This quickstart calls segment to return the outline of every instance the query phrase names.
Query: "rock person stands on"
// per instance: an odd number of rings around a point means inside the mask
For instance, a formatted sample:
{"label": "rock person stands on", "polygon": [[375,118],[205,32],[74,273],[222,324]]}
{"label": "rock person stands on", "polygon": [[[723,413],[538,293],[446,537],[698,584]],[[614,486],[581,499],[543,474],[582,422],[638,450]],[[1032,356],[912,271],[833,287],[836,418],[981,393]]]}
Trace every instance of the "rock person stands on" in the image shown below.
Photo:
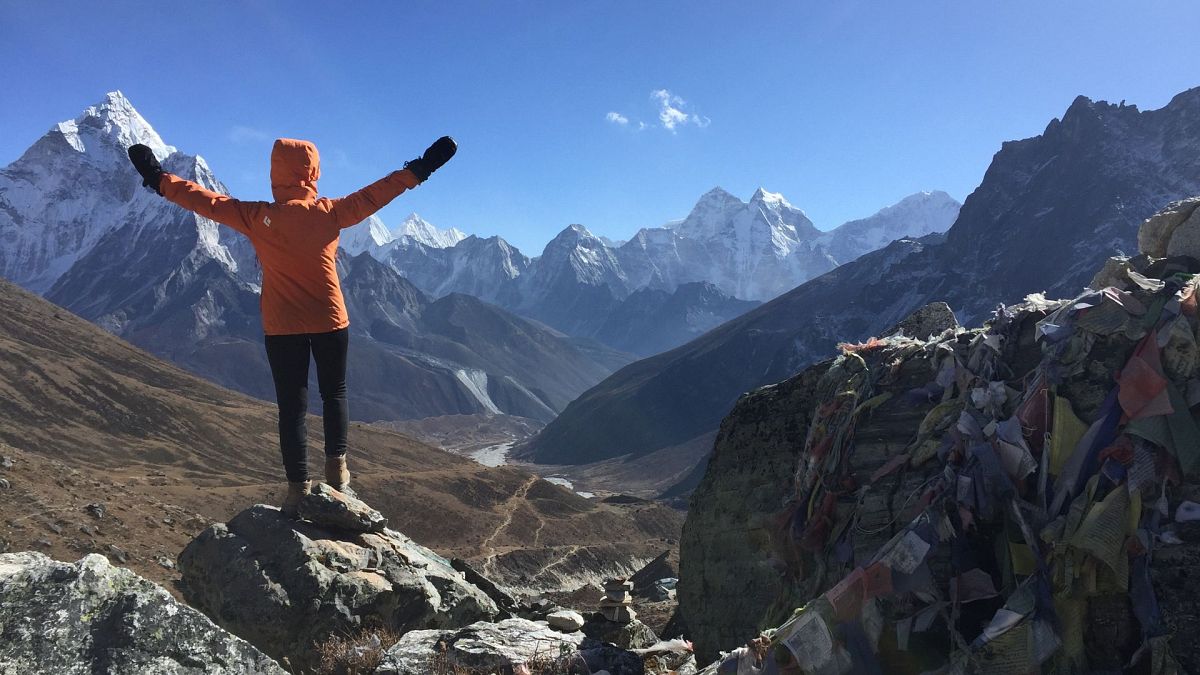
{"label": "rock person stands on", "polygon": [[317,148],[307,140],[276,139],[271,156],[272,202],[245,202],[208,190],[197,184],[163,171],[151,148],[140,144],[130,147],[127,154],[148,188],[184,208],[234,229],[248,237],[262,267],[261,307],[266,349],[278,401],[280,446],[289,487],[282,509],[286,516],[295,517],[300,499],[309,492],[306,432],[307,387],[310,353],[315,360],[318,383],[323,403],[327,483],[339,490],[347,488],[350,476],[346,464],[348,413],[346,397],[346,372],[349,320],[335,267],[340,230],[361,222],[405,191],[419,185],[453,156],[457,146],[450,137],[441,137],[420,157],[405,163],[403,168],[340,200],[318,197],[319,159]]}

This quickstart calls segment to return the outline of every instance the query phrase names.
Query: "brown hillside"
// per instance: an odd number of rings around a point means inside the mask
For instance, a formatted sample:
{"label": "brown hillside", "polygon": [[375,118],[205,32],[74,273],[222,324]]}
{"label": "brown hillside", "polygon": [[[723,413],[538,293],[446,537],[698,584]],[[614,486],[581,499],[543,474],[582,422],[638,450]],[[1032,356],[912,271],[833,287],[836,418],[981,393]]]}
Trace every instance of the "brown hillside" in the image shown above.
{"label": "brown hillside", "polygon": [[[213,385],[132,346],[59,307],[8,282],[0,281],[0,454],[13,462],[0,461],[0,474],[11,486],[0,485],[0,550],[41,549],[61,559],[74,559],[86,551],[105,552],[119,561],[123,551],[129,567],[162,583],[176,576],[165,567],[195,534],[212,521],[223,521],[253,503],[279,500],[284,481],[278,455],[275,406]],[[351,425],[351,460],[357,492],[391,519],[391,525],[445,555],[474,559],[507,584],[547,589],[604,572],[634,569],[668,548],[679,535],[681,515],[654,504],[616,505],[587,500],[515,468],[488,468],[398,434],[363,424]],[[319,421],[309,421],[311,448],[320,448]],[[541,561],[555,568],[543,573]]]}

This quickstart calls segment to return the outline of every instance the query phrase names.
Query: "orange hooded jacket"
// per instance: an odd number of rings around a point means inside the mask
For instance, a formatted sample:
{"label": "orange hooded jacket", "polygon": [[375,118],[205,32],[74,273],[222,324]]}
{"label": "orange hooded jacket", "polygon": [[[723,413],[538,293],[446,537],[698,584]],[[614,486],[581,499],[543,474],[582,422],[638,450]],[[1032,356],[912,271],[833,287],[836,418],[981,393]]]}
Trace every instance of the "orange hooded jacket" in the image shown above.
{"label": "orange hooded jacket", "polygon": [[415,187],[420,182],[411,171],[401,170],[341,199],[317,198],[317,180],[320,175],[318,150],[311,142],[291,139],[277,139],[271,154],[271,179],[274,202],[244,202],[208,190],[188,180],[164,172],[159,188],[164,198],[202,216],[231,227],[249,237],[262,267],[261,312],[266,335],[280,335],[330,332],[350,325],[337,274],[335,258],[341,229],[352,226],[370,216],[406,190]]}

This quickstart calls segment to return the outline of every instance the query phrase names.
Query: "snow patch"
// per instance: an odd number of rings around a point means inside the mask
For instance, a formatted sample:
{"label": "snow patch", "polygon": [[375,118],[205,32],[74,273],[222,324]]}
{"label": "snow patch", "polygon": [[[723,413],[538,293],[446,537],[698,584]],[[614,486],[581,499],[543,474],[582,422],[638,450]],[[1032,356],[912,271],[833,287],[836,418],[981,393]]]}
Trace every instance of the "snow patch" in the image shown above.
{"label": "snow patch", "polygon": [[474,369],[456,369],[453,374],[464,386],[471,395],[483,406],[486,411],[496,414],[503,414],[501,410],[492,400],[487,392],[488,375],[483,371]]}

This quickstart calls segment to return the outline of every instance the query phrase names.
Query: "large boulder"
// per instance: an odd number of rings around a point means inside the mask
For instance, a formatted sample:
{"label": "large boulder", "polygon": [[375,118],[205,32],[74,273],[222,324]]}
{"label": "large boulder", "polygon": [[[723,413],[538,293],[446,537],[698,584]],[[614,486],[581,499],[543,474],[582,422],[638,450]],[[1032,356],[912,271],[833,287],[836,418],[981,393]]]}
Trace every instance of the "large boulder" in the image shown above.
{"label": "large boulder", "polygon": [[431,672],[512,672],[516,666],[538,662],[542,664],[562,659],[564,671],[579,672],[570,668],[571,655],[575,654],[584,638],[581,633],[567,634],[554,631],[544,623],[518,618],[511,618],[496,623],[478,622],[457,630],[421,630],[408,632],[387,651],[376,671],[376,675],[426,675]]}
{"label": "large boulder", "polygon": [[164,589],[126,569],[114,567],[102,555],[92,554],[74,563],[57,562],[37,552],[0,554],[0,673],[41,673],[93,675],[133,673],[148,674],[232,674],[258,673],[284,675],[285,670],[249,643],[219,628],[200,612],[179,603]]}
{"label": "large boulder", "polygon": [[1200,257],[1200,250],[1183,251],[1186,238],[1190,241],[1190,237],[1182,237],[1178,244],[1172,245],[1176,230],[1195,215],[1197,208],[1200,204],[1200,197],[1192,197],[1185,199],[1171,202],[1140,225],[1137,237],[1139,252],[1157,258],[1162,258],[1171,255],[1189,255],[1193,257]]}
{"label": "large boulder", "polygon": [[274,507],[257,505],[238,514],[226,524],[214,524],[186,546],[178,561],[185,598],[221,625],[279,659],[287,658],[294,668],[313,664],[317,647],[328,639],[379,627],[401,633],[412,630],[451,627],[496,617],[496,604],[442,558],[396,531],[356,532],[285,519]]}

